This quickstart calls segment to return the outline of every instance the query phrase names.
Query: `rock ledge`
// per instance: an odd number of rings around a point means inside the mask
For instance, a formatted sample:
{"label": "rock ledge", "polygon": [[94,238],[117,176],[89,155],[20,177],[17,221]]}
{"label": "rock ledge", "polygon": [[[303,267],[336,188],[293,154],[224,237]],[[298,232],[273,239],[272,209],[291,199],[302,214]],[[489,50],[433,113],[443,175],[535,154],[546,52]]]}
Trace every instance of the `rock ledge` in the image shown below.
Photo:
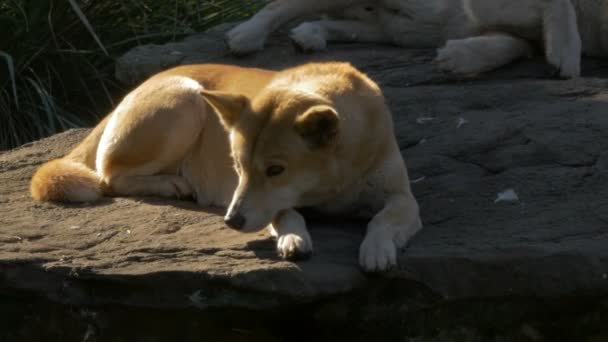
{"label": "rock ledge", "polygon": [[[61,156],[85,136],[87,130],[73,130],[0,154],[0,293],[32,293],[57,303],[82,306],[124,305],[139,308],[210,310],[214,308],[276,309],[332,301],[368,293],[420,304],[414,308],[466,300],[490,300],[517,297],[555,299],[583,295],[587,298],[604,298],[608,293],[608,71],[608,65],[585,59],[582,79],[556,81],[542,61],[527,60],[472,80],[451,77],[432,69],[433,51],[402,49],[388,46],[334,45],[322,54],[298,54],[289,43],[277,38],[263,53],[244,59],[228,56],[219,30],[162,46],[150,45],[132,50],[118,62],[117,77],[132,85],[157,71],[178,64],[205,62],[239,64],[277,69],[313,60],[347,60],[366,72],[382,86],[394,115],[396,134],[410,171],[414,192],[420,202],[425,229],[399,254],[400,268],[382,275],[367,276],[356,265],[357,250],[364,233],[365,222],[324,221],[310,224],[316,252],[310,261],[295,263],[280,261],[275,255],[274,244],[265,233],[241,234],[227,229],[221,221],[221,209],[202,209],[189,202],[142,198],[114,198],[92,205],[60,205],[32,202],[27,191],[30,175],[43,161]],[[498,201],[498,194],[512,188],[518,201]]]}

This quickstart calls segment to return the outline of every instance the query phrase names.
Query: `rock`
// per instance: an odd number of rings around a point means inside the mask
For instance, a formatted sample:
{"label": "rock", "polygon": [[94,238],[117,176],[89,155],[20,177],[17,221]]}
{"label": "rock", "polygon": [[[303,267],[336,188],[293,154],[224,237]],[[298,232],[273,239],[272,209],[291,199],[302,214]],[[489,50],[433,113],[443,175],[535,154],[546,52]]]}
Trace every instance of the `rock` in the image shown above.
{"label": "rock", "polygon": [[[73,130],[0,154],[0,289],[36,294],[53,302],[81,306],[126,305],[137,308],[183,309],[246,308],[261,310],[322,303],[317,315],[338,320],[366,300],[365,317],[389,317],[396,312],[404,314],[439,303],[514,297],[557,299],[579,294],[598,299],[608,294],[608,65],[594,60],[584,60],[582,79],[556,80],[541,59],[526,60],[474,79],[462,79],[436,71],[431,63],[434,51],[359,44],[331,45],[321,54],[299,54],[284,38],[272,39],[264,52],[245,58],[230,57],[222,39],[224,27],[210,33],[196,35],[172,44],[142,46],[131,51],[117,61],[117,78],[132,86],[159,70],[185,63],[228,63],[277,69],[309,61],[345,60],[362,69],[382,86],[394,116],[395,132],[409,169],[413,190],[420,203],[425,227],[399,255],[400,268],[382,275],[364,275],[357,265],[357,251],[365,230],[365,221],[317,220],[310,225],[316,252],[311,260],[295,263],[278,260],[273,242],[266,232],[243,234],[227,229],[221,220],[222,208],[199,208],[192,202],[146,198],[109,198],[97,204],[65,205],[32,202],[28,192],[28,181],[36,167],[47,160],[61,156],[86,135],[87,130]],[[499,192],[512,188],[519,200],[494,202]],[[370,297],[398,306],[387,314]],[[513,329],[528,335],[535,330],[522,321]]]}

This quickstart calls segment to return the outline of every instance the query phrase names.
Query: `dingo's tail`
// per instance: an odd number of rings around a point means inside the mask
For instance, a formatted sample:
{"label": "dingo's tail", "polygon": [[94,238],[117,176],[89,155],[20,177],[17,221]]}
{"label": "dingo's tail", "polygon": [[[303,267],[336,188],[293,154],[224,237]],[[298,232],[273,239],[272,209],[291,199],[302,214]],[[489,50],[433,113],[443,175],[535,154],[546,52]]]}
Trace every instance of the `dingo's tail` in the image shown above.
{"label": "dingo's tail", "polygon": [[30,187],[31,195],[35,200],[44,201],[71,202],[88,202],[97,200],[103,196],[101,181],[95,172],[82,163],[65,158],[61,158],[47,162],[38,169],[32,178]]}
{"label": "dingo's tail", "polygon": [[99,141],[108,121],[110,114],[103,121],[99,123],[85,139],[65,157],[44,163],[36,172],[31,179],[30,190],[33,199],[41,201],[66,202],[90,202],[100,199],[104,193],[104,188],[101,180],[94,170],[97,148]]}

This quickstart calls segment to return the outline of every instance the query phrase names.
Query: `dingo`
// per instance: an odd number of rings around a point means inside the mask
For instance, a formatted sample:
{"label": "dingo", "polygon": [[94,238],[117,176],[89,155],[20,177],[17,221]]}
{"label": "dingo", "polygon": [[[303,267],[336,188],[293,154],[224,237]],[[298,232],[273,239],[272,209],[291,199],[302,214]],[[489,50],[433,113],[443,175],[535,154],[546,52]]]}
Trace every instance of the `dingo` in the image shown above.
{"label": "dingo", "polygon": [[311,207],[329,214],[359,215],[372,217],[360,249],[359,263],[367,272],[384,270],[396,264],[397,250],[421,228],[417,203],[411,192],[406,167],[394,136],[391,115],[380,90],[376,84],[348,63],[321,63],[304,65],[279,72],[222,65],[195,65],[178,67],[153,76],[127,95],[112,113],[96,126],[85,140],[66,156],[43,164],[31,180],[31,192],[34,199],[49,201],[93,201],[104,195],[153,195],[171,197],[194,196],[201,206],[216,205],[229,207],[224,220],[228,226],[245,232],[269,227],[272,235],[277,238],[277,251],[285,259],[295,259],[308,256],[314,249],[304,219],[294,208]]}
{"label": "dingo", "polygon": [[330,12],[334,18],[303,23],[292,30],[291,36],[295,43],[306,50],[323,50],[328,41],[350,41],[392,43],[406,47],[443,47],[438,50],[437,63],[441,69],[457,73],[474,74],[495,69],[516,59],[533,53],[535,45],[542,45],[547,61],[559,70],[561,77],[579,77],[581,53],[591,56],[608,56],[608,0],[383,0],[379,1],[361,0],[277,0],[269,4],[249,20],[237,26],[227,33],[227,42],[233,52],[242,54],[261,50],[268,34],[283,24],[293,19],[316,13]]}

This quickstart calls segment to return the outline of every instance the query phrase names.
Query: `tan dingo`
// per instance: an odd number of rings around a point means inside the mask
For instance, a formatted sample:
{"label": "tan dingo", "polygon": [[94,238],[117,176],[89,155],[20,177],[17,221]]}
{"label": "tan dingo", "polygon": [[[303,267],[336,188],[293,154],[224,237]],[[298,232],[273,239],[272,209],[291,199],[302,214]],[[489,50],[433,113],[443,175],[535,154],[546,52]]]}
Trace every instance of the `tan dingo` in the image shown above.
{"label": "tan dingo", "polygon": [[201,206],[216,205],[229,207],[225,219],[228,226],[243,231],[258,230],[268,226],[277,240],[277,249],[282,258],[293,259],[308,256],[312,251],[312,243],[303,218],[294,208],[310,206],[329,214],[366,215],[372,218],[360,250],[360,264],[367,271],[384,270],[396,264],[396,251],[421,228],[417,204],[410,190],[407,171],[394,136],[391,116],[379,87],[363,74],[345,62],[304,65],[279,72],[222,65],[195,65],[178,67],[153,76],[126,96],[114,111],[99,124],[81,144],[65,157],[45,163],[33,176],[30,189],[34,199],[49,201],[93,201],[104,195],[153,195],[170,197],[195,196]]}

